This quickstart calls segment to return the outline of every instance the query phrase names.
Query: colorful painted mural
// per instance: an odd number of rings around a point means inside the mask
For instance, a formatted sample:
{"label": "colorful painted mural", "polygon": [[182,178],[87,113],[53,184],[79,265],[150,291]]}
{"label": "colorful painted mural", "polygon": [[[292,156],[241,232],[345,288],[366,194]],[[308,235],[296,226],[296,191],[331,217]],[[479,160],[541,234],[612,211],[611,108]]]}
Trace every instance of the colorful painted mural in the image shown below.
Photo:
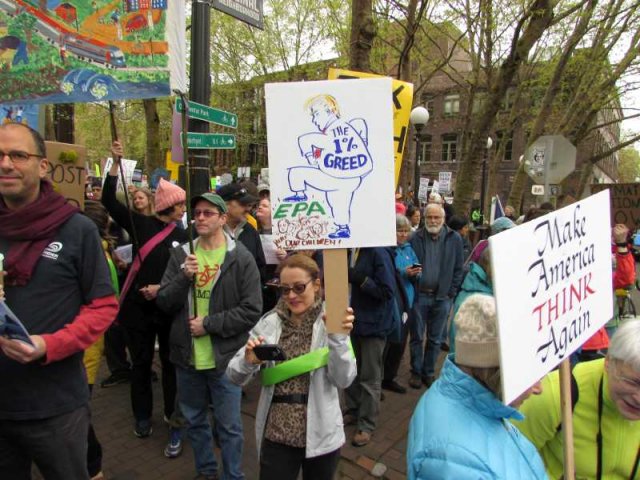
{"label": "colorful painted mural", "polygon": [[185,19],[182,0],[0,0],[0,103],[66,103],[155,97],[169,95],[172,88],[185,89],[184,23]]}

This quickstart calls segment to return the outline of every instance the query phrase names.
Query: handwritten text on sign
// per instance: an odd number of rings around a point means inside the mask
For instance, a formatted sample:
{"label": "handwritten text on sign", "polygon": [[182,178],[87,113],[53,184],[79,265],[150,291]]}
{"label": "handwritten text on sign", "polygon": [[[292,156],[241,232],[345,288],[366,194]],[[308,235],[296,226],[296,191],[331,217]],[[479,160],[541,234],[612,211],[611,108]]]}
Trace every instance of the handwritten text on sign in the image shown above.
{"label": "handwritten text on sign", "polygon": [[608,321],[612,310],[612,285],[609,218],[609,201],[607,193],[601,193],[491,238],[493,277],[497,303],[504,399],[507,404],[519,395],[577,349]]}

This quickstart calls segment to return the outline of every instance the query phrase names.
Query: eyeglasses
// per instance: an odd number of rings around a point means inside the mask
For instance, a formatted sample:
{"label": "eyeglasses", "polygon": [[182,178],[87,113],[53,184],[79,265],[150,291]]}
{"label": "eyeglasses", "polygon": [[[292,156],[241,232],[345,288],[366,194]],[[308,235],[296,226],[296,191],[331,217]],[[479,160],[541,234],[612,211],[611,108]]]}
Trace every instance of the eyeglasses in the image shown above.
{"label": "eyeglasses", "polygon": [[0,158],[5,158],[3,157],[8,156],[12,162],[17,163],[24,163],[32,157],[41,158],[46,158],[42,155],[29,153],[24,151],[17,150],[5,151],[0,150]]}
{"label": "eyeglasses", "polygon": [[205,217],[203,218],[210,218],[217,215],[220,215],[220,212],[211,210],[203,209],[197,209],[193,210],[193,218],[197,218],[201,215]]}
{"label": "eyeglasses", "polygon": [[284,285],[280,285],[277,287],[279,290],[281,295],[286,296],[292,291],[297,295],[300,295],[306,291],[307,285],[313,281],[312,279],[305,283],[297,283],[292,286]]}

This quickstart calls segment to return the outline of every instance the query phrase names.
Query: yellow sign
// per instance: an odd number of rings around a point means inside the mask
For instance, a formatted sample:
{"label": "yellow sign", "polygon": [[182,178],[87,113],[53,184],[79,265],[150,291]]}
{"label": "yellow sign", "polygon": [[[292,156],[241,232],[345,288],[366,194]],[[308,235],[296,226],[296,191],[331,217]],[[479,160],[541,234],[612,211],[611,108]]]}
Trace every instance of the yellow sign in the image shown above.
{"label": "yellow sign", "polygon": [[177,181],[179,178],[179,168],[180,164],[176,163],[174,163],[171,159],[171,152],[170,150],[166,152],[166,158],[165,167],[170,173],[170,179],[173,180]]}
{"label": "yellow sign", "polygon": [[[413,84],[406,82],[393,79],[392,86],[393,90],[392,95],[392,99],[394,107],[394,139],[395,151],[394,149],[395,182],[396,188],[398,184],[403,155],[408,138],[408,130],[409,120],[413,99]],[[341,79],[370,78],[384,77],[383,76],[374,74],[340,69],[330,68],[328,74],[328,80]]]}

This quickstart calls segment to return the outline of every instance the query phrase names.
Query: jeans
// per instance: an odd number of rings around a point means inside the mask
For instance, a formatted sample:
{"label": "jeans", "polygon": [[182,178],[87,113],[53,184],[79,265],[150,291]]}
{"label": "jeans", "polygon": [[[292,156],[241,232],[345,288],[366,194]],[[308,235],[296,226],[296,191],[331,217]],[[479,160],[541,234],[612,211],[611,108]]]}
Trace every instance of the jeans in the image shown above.
{"label": "jeans", "polygon": [[37,465],[46,480],[80,480],[89,479],[87,468],[87,442],[90,418],[89,405],[84,405],[71,412],[45,419],[29,420],[0,420],[0,478],[15,480],[31,480],[31,461]]}
{"label": "jeans", "polygon": [[216,369],[198,370],[176,367],[179,407],[187,422],[187,430],[194,454],[196,470],[201,475],[215,475],[219,468],[213,452],[212,430],[208,420],[209,405],[211,404],[217,434],[220,441],[224,479],[245,479],[241,467],[242,459],[243,437],[241,414],[241,387],[231,383],[223,370]]}
{"label": "jeans", "polygon": [[[412,373],[425,378],[433,378],[435,374],[435,365],[440,351],[440,347],[444,340],[448,316],[451,306],[450,298],[438,299],[433,295],[420,293],[417,300],[420,314],[416,316],[411,333],[410,345],[411,367]],[[423,351],[423,343],[425,332],[425,327],[427,340]]]}
{"label": "jeans", "polygon": [[340,456],[340,449],[313,458],[305,458],[306,448],[298,448],[289,446],[263,439],[260,460],[260,480],[297,480],[302,467],[302,480],[333,480]]}

